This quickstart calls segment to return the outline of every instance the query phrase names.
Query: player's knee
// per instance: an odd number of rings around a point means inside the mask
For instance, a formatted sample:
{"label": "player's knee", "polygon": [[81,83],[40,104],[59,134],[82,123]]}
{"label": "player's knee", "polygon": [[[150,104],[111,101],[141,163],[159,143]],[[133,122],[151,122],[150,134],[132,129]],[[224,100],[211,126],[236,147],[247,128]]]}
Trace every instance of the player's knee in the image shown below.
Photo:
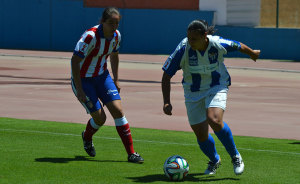
{"label": "player's knee", "polygon": [[106,119],[107,118],[103,119],[99,120],[100,119],[94,120],[97,125],[101,126],[105,123]]}
{"label": "player's knee", "polygon": [[221,118],[217,116],[208,116],[207,119],[207,121],[210,126],[214,131],[218,131],[222,129],[222,118]]}
{"label": "player's knee", "polygon": [[94,121],[97,125],[102,126],[106,121],[106,114],[104,113],[100,113],[102,114],[100,114],[95,115],[94,113],[93,117]]}
{"label": "player's knee", "polygon": [[207,120],[209,124],[220,124],[222,121],[222,119],[217,116],[211,115],[213,116],[208,115]]}
{"label": "player's knee", "polygon": [[112,115],[114,119],[122,118],[124,115],[123,111],[120,109],[113,109],[115,110],[111,111],[111,115]]}

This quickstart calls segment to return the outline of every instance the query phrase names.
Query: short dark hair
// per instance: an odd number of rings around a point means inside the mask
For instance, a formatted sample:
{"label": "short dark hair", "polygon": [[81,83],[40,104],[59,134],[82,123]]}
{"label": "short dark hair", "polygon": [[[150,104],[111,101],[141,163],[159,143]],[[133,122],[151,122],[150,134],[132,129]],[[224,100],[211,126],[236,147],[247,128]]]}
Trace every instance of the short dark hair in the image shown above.
{"label": "short dark hair", "polygon": [[211,35],[215,33],[216,31],[214,27],[215,26],[208,26],[208,23],[204,20],[193,20],[188,26],[188,31],[190,31],[194,30],[199,31],[200,34],[203,35],[207,32],[208,35]]}
{"label": "short dark hair", "polygon": [[112,16],[112,14],[116,14],[120,16],[121,16],[119,10],[117,8],[113,7],[109,7],[105,8],[102,14],[101,21],[102,22],[104,22]]}

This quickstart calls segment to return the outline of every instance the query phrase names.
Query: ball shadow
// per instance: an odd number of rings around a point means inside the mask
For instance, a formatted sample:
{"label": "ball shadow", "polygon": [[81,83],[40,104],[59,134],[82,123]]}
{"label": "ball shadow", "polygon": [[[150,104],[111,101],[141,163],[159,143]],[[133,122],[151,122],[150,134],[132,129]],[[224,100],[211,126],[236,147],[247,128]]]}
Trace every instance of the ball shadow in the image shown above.
{"label": "ball shadow", "polygon": [[[183,182],[185,181],[196,182],[205,182],[220,181],[229,180],[234,181],[238,181],[241,179],[237,178],[228,177],[222,178],[215,178],[215,176],[208,176],[203,174],[205,173],[201,173],[197,174],[190,174],[185,178]],[[155,174],[153,175],[149,175],[138,177],[127,177],[127,179],[129,179],[137,183],[143,183],[162,182],[174,182],[170,180],[163,174]]]}

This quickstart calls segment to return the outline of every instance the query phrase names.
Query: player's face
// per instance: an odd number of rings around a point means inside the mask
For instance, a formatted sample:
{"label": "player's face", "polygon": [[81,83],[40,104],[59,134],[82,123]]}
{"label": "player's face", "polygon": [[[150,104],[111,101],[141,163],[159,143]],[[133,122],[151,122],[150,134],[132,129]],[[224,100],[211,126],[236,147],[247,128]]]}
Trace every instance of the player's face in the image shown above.
{"label": "player's face", "polygon": [[200,31],[192,30],[187,32],[188,41],[191,46],[192,49],[195,50],[201,50],[201,48],[203,48],[206,44],[206,34],[202,35],[198,32]]}
{"label": "player's face", "polygon": [[120,15],[116,14],[111,14],[113,15],[104,22],[102,22],[103,26],[103,30],[104,34],[105,37],[109,38],[113,37],[114,32],[116,31],[119,25],[120,17]]}

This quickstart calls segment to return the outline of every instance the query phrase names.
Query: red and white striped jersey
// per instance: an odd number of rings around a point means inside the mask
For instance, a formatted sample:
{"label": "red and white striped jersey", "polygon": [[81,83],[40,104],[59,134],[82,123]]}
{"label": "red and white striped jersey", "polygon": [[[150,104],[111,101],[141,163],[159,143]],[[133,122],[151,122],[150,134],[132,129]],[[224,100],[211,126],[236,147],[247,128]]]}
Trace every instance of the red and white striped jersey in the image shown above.
{"label": "red and white striped jersey", "polygon": [[84,59],[80,63],[80,78],[89,77],[95,77],[102,74],[107,68],[107,59],[109,55],[113,52],[117,52],[120,46],[121,36],[120,32],[117,30],[115,31],[114,36],[111,40],[105,38],[103,32],[103,28],[101,24],[93,27],[84,32],[77,44],[74,51],[74,54]]}

